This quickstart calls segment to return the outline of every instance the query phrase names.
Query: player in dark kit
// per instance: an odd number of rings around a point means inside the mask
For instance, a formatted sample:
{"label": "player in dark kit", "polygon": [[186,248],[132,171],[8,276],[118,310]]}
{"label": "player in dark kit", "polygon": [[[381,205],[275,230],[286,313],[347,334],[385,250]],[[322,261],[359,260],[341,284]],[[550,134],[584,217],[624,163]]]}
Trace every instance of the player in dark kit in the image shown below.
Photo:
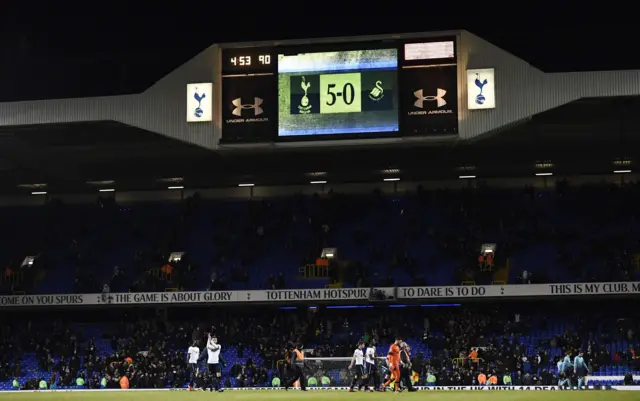
{"label": "player in dark kit", "polygon": [[[387,383],[387,381],[391,381],[391,370],[390,372],[388,361],[385,359],[380,362],[379,367],[380,375],[382,379],[382,383]],[[382,386],[381,388],[380,386],[379,391],[383,391],[385,390]]]}
{"label": "player in dark kit", "polygon": [[291,387],[297,382],[301,383],[300,384],[300,388],[302,391],[306,391],[306,387],[304,375],[303,371],[304,363],[304,354],[300,349],[301,345],[294,346],[290,344],[289,347],[288,345],[289,350],[286,355],[286,359],[288,368],[292,375],[285,381],[285,390],[287,390]]}
{"label": "player in dark kit", "polygon": [[411,380],[412,367],[411,363],[410,352],[410,348],[408,344],[402,341],[401,346],[401,356],[400,371],[401,377],[400,381],[403,383],[405,388],[410,392],[417,391],[413,387]]}

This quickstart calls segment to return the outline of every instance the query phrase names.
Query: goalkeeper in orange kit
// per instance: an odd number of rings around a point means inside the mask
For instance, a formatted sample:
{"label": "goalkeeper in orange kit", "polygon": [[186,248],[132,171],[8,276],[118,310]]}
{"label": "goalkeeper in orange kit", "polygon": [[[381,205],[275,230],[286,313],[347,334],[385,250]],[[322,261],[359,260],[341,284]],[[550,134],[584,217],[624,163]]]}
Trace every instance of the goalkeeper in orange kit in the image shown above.
{"label": "goalkeeper in orange kit", "polygon": [[401,337],[396,337],[395,341],[390,347],[387,357],[389,368],[391,374],[388,380],[384,383],[383,388],[384,392],[391,382],[394,382],[394,391],[399,393],[399,385],[401,377],[400,372],[400,361],[401,356],[400,354],[401,350],[399,345],[402,341]]}

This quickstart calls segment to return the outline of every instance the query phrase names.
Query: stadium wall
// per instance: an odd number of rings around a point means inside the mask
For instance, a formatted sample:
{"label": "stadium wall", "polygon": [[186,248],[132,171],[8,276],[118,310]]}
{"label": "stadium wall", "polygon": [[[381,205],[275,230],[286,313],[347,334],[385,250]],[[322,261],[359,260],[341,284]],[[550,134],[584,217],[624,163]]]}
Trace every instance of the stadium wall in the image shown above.
{"label": "stadium wall", "polygon": [[[465,99],[459,113],[459,128],[461,139],[472,139],[484,134],[492,133],[527,119],[542,112],[553,109],[578,99],[594,97],[640,96],[640,70],[617,71],[545,73],[521,59],[467,31],[461,31],[458,44],[459,68],[459,85],[461,98]],[[495,68],[495,85],[496,109],[469,111],[466,104],[468,92],[466,74],[467,69],[481,69],[484,68]]]}
{"label": "stadium wall", "polygon": [[[217,141],[213,122],[193,123],[186,123],[186,87],[187,83],[212,82],[215,90],[218,73],[218,46],[211,46],[163,78],[141,94],[117,96],[0,103],[0,126],[11,126],[100,121],[116,121],[210,149],[214,149]],[[216,97],[211,94],[213,111],[217,108],[215,101]]]}

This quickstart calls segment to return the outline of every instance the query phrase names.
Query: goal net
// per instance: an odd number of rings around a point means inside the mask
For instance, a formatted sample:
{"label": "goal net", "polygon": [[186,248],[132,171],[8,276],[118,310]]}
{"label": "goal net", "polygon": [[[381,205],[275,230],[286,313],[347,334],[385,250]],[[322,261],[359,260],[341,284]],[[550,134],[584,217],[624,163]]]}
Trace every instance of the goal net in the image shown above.
{"label": "goal net", "polygon": [[[318,387],[349,387],[356,372],[355,368],[349,369],[352,358],[348,357],[334,357],[322,358],[306,357],[305,362],[304,373],[309,387],[317,386]],[[379,357],[376,364],[378,368],[377,370],[379,375],[383,373],[384,367],[382,363],[385,359],[384,357]]]}

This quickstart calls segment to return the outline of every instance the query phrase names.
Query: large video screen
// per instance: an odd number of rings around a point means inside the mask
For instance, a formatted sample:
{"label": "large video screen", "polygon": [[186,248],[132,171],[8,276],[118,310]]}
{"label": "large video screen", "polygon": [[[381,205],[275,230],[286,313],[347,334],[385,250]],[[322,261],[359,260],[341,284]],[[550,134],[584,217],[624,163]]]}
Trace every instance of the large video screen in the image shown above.
{"label": "large video screen", "polygon": [[291,55],[278,54],[278,137],[301,137],[317,135],[366,134],[392,133],[398,131],[397,69],[398,65],[398,49],[376,49],[370,50],[340,51]]}

